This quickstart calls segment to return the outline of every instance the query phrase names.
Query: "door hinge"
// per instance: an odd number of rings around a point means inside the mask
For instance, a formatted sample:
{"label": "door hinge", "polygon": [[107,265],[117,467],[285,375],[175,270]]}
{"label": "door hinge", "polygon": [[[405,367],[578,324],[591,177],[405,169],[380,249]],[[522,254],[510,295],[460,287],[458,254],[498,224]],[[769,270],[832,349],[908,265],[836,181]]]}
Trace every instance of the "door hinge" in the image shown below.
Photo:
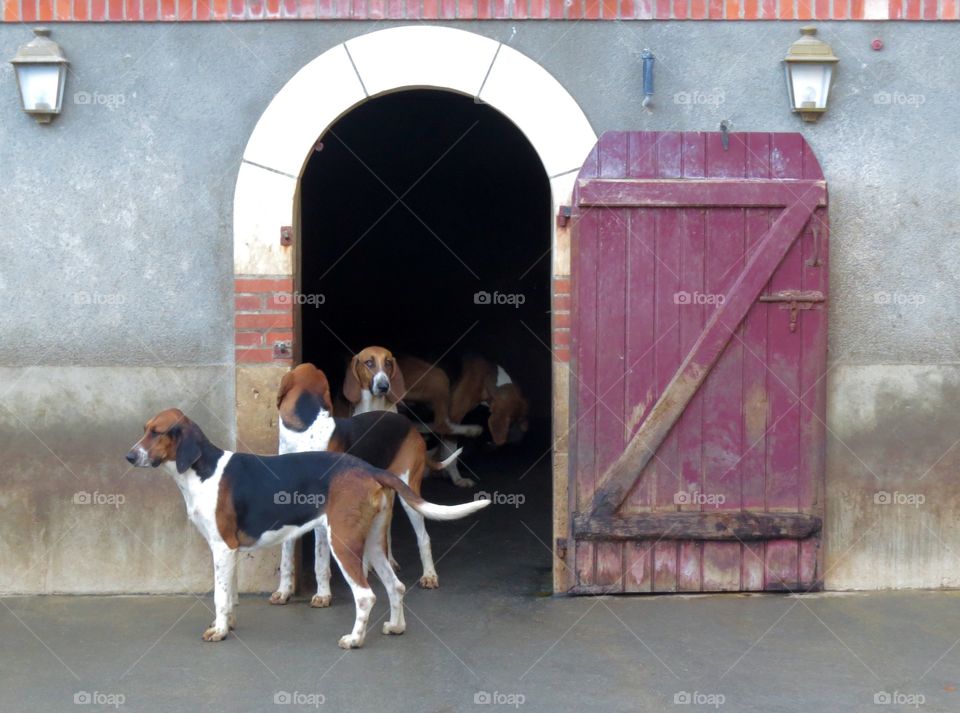
{"label": "door hinge", "polygon": [[567,555],[567,538],[560,537],[556,539],[556,546],[555,550],[557,558],[563,561],[566,561]]}
{"label": "door hinge", "polygon": [[558,227],[566,227],[572,215],[572,206],[562,205],[558,208],[557,223]]}

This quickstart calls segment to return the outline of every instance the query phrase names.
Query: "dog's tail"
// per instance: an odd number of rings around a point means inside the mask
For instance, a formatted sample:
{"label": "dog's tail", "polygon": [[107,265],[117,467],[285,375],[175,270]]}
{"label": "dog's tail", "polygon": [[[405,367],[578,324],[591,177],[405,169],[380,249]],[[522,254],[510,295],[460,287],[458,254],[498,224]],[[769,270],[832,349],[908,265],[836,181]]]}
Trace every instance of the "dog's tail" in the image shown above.
{"label": "dog's tail", "polygon": [[459,448],[445,459],[439,462],[427,457],[426,460],[426,464],[429,469],[433,471],[439,471],[443,470],[453,463],[461,453],[463,449]]}
{"label": "dog's tail", "polygon": [[467,516],[488,506],[491,501],[486,499],[448,506],[431,503],[425,500],[398,477],[386,471],[379,471],[374,474],[375,479],[383,486],[393,490],[408,504],[415,510],[426,518],[433,520],[456,520]]}

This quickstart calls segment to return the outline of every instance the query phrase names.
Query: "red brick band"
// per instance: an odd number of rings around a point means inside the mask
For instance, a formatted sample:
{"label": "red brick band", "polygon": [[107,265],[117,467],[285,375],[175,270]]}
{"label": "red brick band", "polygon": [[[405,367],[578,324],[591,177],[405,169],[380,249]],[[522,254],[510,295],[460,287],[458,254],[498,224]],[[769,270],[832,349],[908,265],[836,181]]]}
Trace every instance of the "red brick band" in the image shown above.
{"label": "red brick band", "polygon": [[754,20],[957,20],[960,0],[2,0],[4,22],[203,21],[296,20],[328,19],[349,20],[482,20],[486,19],[619,20],[679,19]]}
{"label": "red brick band", "polygon": [[288,276],[270,277],[240,276],[235,278],[235,351],[237,363],[264,363],[285,365],[292,363],[289,354],[281,357],[274,357],[274,345],[278,342],[293,342],[293,279]]}

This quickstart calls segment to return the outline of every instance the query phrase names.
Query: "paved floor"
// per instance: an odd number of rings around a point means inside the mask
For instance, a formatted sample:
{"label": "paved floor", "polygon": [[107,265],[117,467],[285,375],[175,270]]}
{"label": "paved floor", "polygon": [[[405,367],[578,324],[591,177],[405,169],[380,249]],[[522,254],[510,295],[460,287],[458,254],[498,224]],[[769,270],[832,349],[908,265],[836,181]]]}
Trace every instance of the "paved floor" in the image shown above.
{"label": "paved floor", "polygon": [[[0,599],[0,709],[3,713],[103,711],[230,711],[464,711],[519,709],[523,711],[876,711],[895,710],[960,711],[960,593],[890,593],[863,595],[552,598],[549,590],[549,498],[546,460],[518,484],[516,469],[495,458],[480,466],[485,489],[524,494],[523,504],[494,506],[473,520],[430,525],[443,588],[430,592],[411,587],[407,600],[407,634],[385,638],[374,625],[363,650],[344,652],[335,643],[353,624],[353,604],[343,583],[335,582],[333,608],[313,611],[302,600],[283,607],[270,606],[262,596],[242,599],[238,634],[219,644],[202,644],[199,636],[211,618],[211,597],[33,597]],[[416,557],[401,514],[396,536],[404,581],[414,578]],[[426,493],[431,499],[456,501],[465,495],[444,483],[432,483]],[[386,596],[379,596],[373,620],[387,615]]]}

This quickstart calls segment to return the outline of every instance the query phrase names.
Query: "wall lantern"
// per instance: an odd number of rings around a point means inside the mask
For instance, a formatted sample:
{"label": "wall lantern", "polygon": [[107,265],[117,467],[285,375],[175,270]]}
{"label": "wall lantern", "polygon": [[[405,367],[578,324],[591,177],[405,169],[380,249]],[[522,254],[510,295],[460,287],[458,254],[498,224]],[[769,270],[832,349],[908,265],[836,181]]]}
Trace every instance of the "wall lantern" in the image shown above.
{"label": "wall lantern", "polygon": [[829,90],[831,85],[834,67],[840,60],[833,53],[830,45],[815,37],[816,31],[815,26],[806,26],[801,29],[801,38],[794,42],[784,60],[786,83],[792,111],[801,115],[805,122],[816,122],[821,114],[826,113]]}
{"label": "wall lantern", "polygon": [[53,116],[60,113],[64,91],[67,67],[69,63],[58,44],[49,38],[50,32],[49,28],[39,27],[33,30],[35,37],[29,42],[20,46],[14,58],[10,61],[15,70],[23,109],[40,123],[49,123]]}

